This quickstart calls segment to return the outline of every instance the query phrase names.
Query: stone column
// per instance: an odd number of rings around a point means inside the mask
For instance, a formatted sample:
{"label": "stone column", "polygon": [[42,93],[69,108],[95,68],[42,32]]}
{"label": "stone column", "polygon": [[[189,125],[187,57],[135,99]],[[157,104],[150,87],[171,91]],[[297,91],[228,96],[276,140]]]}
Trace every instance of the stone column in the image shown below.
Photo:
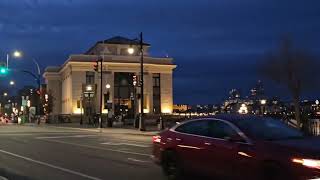
{"label": "stone column", "polygon": [[160,76],[160,84],[161,106],[161,112],[164,113],[172,113],[173,105],[173,92],[172,77],[172,73],[161,73]]}

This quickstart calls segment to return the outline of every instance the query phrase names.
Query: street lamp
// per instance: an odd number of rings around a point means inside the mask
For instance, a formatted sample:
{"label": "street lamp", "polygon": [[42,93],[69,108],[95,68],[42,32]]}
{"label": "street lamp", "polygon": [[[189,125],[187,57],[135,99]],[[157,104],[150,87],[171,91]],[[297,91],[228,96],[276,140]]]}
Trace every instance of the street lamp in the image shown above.
{"label": "street lamp", "polygon": [[6,96],[4,97],[8,96],[8,93],[4,92],[3,95],[4,96]]}
{"label": "street lamp", "polygon": [[110,84],[106,84],[107,93],[106,98],[108,98],[104,101],[107,103],[107,111],[108,109],[107,114],[107,127],[112,127],[112,117],[109,116],[113,114],[110,114],[110,109],[111,111],[109,104],[110,93],[109,90],[111,87],[111,85]]}
{"label": "street lamp", "polygon": [[[34,73],[30,71],[26,70],[22,70],[20,71],[28,74],[35,78],[35,79],[37,82],[39,92],[38,96],[39,94],[39,100],[37,106],[38,106],[37,109],[38,115],[40,114],[41,102],[42,97],[41,96],[41,72],[39,64],[35,59],[32,59],[33,63],[35,64],[37,69],[37,73]],[[20,51],[14,51],[13,53],[13,57],[20,58],[18,57],[22,57],[23,53]],[[9,54],[7,54],[7,70],[9,66]],[[41,122],[39,121],[38,121],[39,123]],[[11,83],[10,84],[11,86]]]}
{"label": "street lamp", "polygon": [[15,85],[15,83],[12,79],[9,83],[11,86]]}
{"label": "street lamp", "polygon": [[134,48],[130,47],[128,48],[128,52],[131,56],[134,52]]}
{"label": "street lamp", "polygon": [[[14,51],[12,55],[14,56],[12,57],[19,58],[23,55],[22,54],[21,52],[16,50],[17,51]],[[7,64],[7,70],[9,67],[9,62],[10,54],[7,54],[7,62],[6,66]]]}
{"label": "street lamp", "polygon": [[90,85],[86,86],[86,91],[92,91],[92,87],[93,86]]}
{"label": "street lamp", "polygon": [[14,51],[13,56],[18,58],[19,57],[23,56],[21,55],[23,54],[19,51]]}

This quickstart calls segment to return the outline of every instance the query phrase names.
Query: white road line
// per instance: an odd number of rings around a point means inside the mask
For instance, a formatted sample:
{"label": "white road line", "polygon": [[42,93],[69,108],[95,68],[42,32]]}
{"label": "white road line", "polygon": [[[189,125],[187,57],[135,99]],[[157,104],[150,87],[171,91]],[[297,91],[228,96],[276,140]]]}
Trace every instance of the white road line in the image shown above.
{"label": "white road line", "polygon": [[151,155],[149,154],[140,153],[128,151],[123,150],[119,150],[113,149],[103,148],[95,146],[86,145],[75,143],[66,142],[58,140],[48,139],[41,139],[41,140],[50,142],[54,142],[58,143],[71,145],[75,146],[84,147],[88,148],[101,150],[115,152],[127,154],[130,154],[144,156],[151,157]]}
{"label": "white road line", "polygon": [[99,143],[101,144],[115,146],[119,146],[124,145],[131,146],[140,147],[147,148],[151,146],[149,145],[136,144],[130,143],[118,143],[110,142],[106,142],[104,143]]}
{"label": "white road line", "polygon": [[149,161],[141,160],[133,158],[127,158],[127,160],[136,162],[145,163],[151,163],[151,161]]}
{"label": "white road line", "polygon": [[8,180],[8,179],[2,176],[0,176],[0,180]]}
{"label": "white road line", "polygon": [[6,154],[17,158],[24,159],[24,160],[39,164],[45,166],[60,170],[68,173],[83,177],[88,179],[95,180],[102,180],[102,179],[91,176],[78,172],[68,169],[57,166],[51,164],[36,160],[26,157],[16,154],[3,150],[0,149],[0,153]]}
{"label": "white road line", "polygon": [[79,138],[88,137],[99,136],[97,135],[73,135],[71,136],[50,136],[40,137],[36,137],[36,139],[54,139],[69,138]]}

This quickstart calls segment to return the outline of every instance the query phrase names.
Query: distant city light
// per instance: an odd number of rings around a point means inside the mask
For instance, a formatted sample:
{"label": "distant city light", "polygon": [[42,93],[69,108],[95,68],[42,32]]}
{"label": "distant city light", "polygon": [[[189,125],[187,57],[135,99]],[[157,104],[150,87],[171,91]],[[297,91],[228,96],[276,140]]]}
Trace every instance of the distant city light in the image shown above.
{"label": "distant city light", "polygon": [[4,96],[8,96],[8,93],[4,92],[3,95]]}
{"label": "distant city light", "polygon": [[12,79],[9,84],[11,85],[15,85],[15,83]]}
{"label": "distant city light", "polygon": [[110,84],[106,84],[106,88],[109,89],[110,89],[111,85],[110,87]]}
{"label": "distant city light", "polygon": [[247,114],[248,112],[248,110],[246,104],[241,104],[241,106],[238,112],[241,114]]}
{"label": "distant city light", "polygon": [[317,105],[319,105],[319,100],[316,100],[315,103]]}
{"label": "distant city light", "polygon": [[264,105],[268,102],[264,99],[259,102],[263,105]]}

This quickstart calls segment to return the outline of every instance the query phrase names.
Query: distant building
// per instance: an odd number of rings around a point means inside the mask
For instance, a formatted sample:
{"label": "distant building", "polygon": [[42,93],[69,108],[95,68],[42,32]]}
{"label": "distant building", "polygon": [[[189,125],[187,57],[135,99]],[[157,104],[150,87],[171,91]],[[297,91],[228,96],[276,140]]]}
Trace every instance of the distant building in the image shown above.
{"label": "distant building", "polygon": [[174,104],[173,107],[173,112],[178,112],[176,113],[183,112],[187,112],[188,111],[190,107],[188,105],[184,104]]}
{"label": "distant building", "polygon": [[[114,115],[124,114],[133,118],[135,114],[141,112],[140,105],[140,89],[139,85],[140,61],[138,42],[127,38],[117,36],[103,41],[99,41],[84,54],[70,55],[68,59],[61,66],[55,67],[47,67],[44,74],[48,89],[54,98],[54,103],[52,115],[63,114],[79,115],[81,113],[88,116],[99,112],[99,97],[103,96],[103,113],[107,113],[109,108]],[[149,53],[150,44],[144,43],[144,102],[144,112],[152,114],[165,113],[172,113],[173,107],[173,87],[172,74],[176,66],[173,62],[172,58],[163,58],[151,57]],[[103,58],[103,83],[102,85],[103,91],[100,95],[100,75],[94,71],[95,62],[99,57]],[[128,48],[133,48],[133,55],[129,55]]]}
{"label": "distant building", "polygon": [[264,88],[263,84],[261,80],[259,80],[255,86],[256,87],[254,87],[250,90],[251,92],[251,98],[255,98],[258,99],[262,97],[260,96],[264,96]]}

